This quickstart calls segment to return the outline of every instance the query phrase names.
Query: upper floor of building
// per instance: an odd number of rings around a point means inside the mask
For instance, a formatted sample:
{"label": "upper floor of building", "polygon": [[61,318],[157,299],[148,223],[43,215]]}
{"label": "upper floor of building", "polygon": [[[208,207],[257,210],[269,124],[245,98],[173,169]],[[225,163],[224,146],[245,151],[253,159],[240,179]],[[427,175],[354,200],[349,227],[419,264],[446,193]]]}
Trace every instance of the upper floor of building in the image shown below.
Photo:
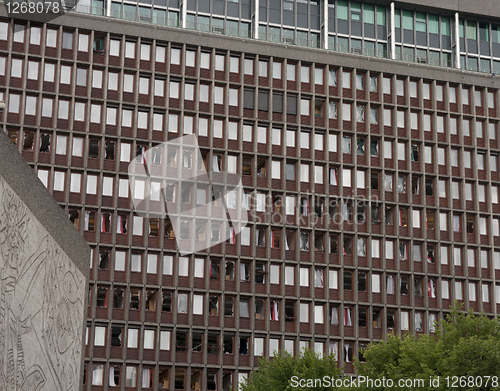
{"label": "upper floor of building", "polygon": [[[218,34],[248,38],[357,54],[491,73],[500,72],[500,7],[490,0],[482,0],[477,7],[472,7],[470,3],[459,0],[441,2],[438,8],[427,0],[391,2],[387,1],[315,0],[141,0],[134,1],[96,0],[83,0],[78,3],[76,11],[109,17],[201,31]],[[479,14],[476,9],[488,9],[488,14]]]}

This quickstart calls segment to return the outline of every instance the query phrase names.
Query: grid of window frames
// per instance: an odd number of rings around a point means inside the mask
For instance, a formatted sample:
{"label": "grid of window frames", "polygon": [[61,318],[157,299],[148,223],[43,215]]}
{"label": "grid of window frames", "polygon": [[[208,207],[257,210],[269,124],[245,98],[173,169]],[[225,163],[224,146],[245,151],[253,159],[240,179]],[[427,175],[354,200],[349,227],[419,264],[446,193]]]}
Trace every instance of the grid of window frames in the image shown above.
{"label": "grid of window frames", "polygon": [[[6,103],[5,117],[7,134],[92,247],[85,380],[88,388],[119,382],[144,388],[175,383],[175,389],[219,389],[222,384],[236,385],[256,364],[256,359],[283,348],[295,354],[306,345],[319,353],[336,352],[340,364],[352,371],[352,360],[365,345],[394,331],[435,332],[434,323],[455,299],[476,311],[483,310],[491,316],[500,311],[500,271],[498,91],[485,86],[426,80],[327,65],[242,52],[233,53],[190,45],[40,25],[22,29],[21,23],[0,21],[0,38],[0,77],[6,82],[0,96]],[[144,188],[128,189],[127,165],[133,158],[145,158],[145,151],[169,139],[192,133],[198,136],[204,163],[212,174],[225,170],[241,174],[245,191],[226,198],[228,207],[249,211],[250,223],[240,234],[218,244],[225,222],[207,228],[188,216],[175,231],[169,218],[139,217],[131,210],[131,198],[141,198]],[[216,189],[185,190],[165,185],[157,175],[158,186],[187,204],[205,204]],[[196,164],[189,156],[178,156],[175,150],[150,155],[154,166],[165,169]],[[179,231],[181,240],[197,240],[213,246],[208,251],[182,257],[175,246],[174,234]],[[25,43],[45,54],[43,58],[25,52]],[[215,366],[195,365],[206,353]],[[193,364],[186,366],[188,352]]]}
{"label": "grid of window frames", "polygon": [[[93,0],[92,6],[78,5],[77,11],[175,27],[181,27],[220,34],[250,38],[258,38],[264,40],[373,56],[393,58],[400,60],[449,67],[456,67],[456,58],[460,56],[460,68],[469,70],[485,72],[498,72],[500,68],[500,25],[469,18],[460,18],[459,23],[460,55],[454,54],[454,14],[437,14],[396,8],[394,13],[395,53],[391,53],[388,38],[391,28],[390,23],[391,17],[389,7],[366,2],[342,0],[300,0],[260,1],[257,8],[252,0],[209,0],[188,0],[185,5],[186,15],[184,22],[181,17],[183,4],[178,0],[164,0],[131,2],[125,1],[121,2],[113,1],[109,5],[102,0]],[[259,22],[251,21],[257,9]],[[327,1],[325,12],[323,1]]]}

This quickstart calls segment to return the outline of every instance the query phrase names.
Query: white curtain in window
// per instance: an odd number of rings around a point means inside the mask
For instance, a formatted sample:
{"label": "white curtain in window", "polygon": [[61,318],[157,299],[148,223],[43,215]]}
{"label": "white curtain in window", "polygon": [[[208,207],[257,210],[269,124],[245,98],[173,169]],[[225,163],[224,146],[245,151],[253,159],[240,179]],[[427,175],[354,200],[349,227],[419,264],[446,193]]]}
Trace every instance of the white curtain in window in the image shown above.
{"label": "white curtain in window", "polygon": [[245,264],[240,264],[240,281],[246,281],[246,271]]}
{"label": "white curtain in window", "polygon": [[393,191],[393,176],[388,174],[385,174],[384,179],[384,187],[385,191]]}
{"label": "white curtain in window", "polygon": [[218,161],[218,157],[217,155],[213,155],[213,171],[215,172],[219,172],[221,171],[219,165]]}
{"label": "white curtain in window", "polygon": [[330,185],[338,185],[337,169],[335,168],[330,168]]}
{"label": "white curtain in window", "polygon": [[286,251],[290,250],[287,237],[285,234],[285,250],[288,250]]}
{"label": "white curtain in window", "polygon": [[423,331],[423,321],[422,314],[420,313],[415,313],[415,331]]}
{"label": "white curtain in window", "polygon": [[109,386],[116,386],[115,380],[114,377],[114,366],[110,366],[109,377]]}
{"label": "white curtain in window", "polygon": [[124,221],[124,216],[119,215],[117,218],[117,227],[116,233],[122,234],[126,233],[126,225],[127,221],[125,219]]}
{"label": "white curtain in window", "polygon": [[92,385],[102,385],[103,381],[103,365],[94,365],[93,368]]}
{"label": "white curtain in window", "polygon": [[330,320],[331,324],[338,324],[338,308],[336,307],[331,307],[331,316]]}
{"label": "white curtain in window", "polygon": [[387,294],[393,294],[395,293],[394,288],[395,290],[394,284],[394,280],[393,276],[387,276]]}
{"label": "white curtain in window", "polygon": [[460,216],[456,215],[454,215],[453,218],[453,228],[454,232],[460,232]]}
{"label": "white curtain in window", "polygon": [[362,257],[366,256],[366,239],[358,239],[357,242],[358,252],[358,256],[362,256]]}
{"label": "white curtain in window", "polygon": [[398,192],[401,193],[405,193],[406,191],[406,178],[403,176],[399,176],[398,179]]}
{"label": "white curtain in window", "polygon": [[323,271],[321,270],[315,270],[315,287],[323,287]]}
{"label": "white curtain in window", "polygon": [[300,250],[303,251],[308,251],[309,249],[309,235],[307,234],[301,234],[300,237]]}
{"label": "white curtain in window", "polygon": [[344,308],[344,326],[352,326],[351,308]]}
{"label": "white curtain in window", "polygon": [[308,216],[309,208],[309,200],[307,198],[303,198],[302,201],[302,215],[307,216]]}
{"label": "white curtain in window", "polygon": [[429,297],[434,298],[436,297],[435,288],[435,281],[433,280],[429,280],[428,283],[428,289]]}
{"label": "white curtain in window", "polygon": [[151,369],[149,368],[143,368],[142,377],[142,387],[145,388],[150,388],[151,386],[150,382],[151,376]]}
{"label": "white curtain in window", "polygon": [[278,303],[277,301],[272,301],[271,304],[271,317],[270,319],[274,321],[279,321]]}
{"label": "white curtain in window", "polygon": [[89,228],[90,212],[85,212],[85,219],[84,230],[88,230]]}

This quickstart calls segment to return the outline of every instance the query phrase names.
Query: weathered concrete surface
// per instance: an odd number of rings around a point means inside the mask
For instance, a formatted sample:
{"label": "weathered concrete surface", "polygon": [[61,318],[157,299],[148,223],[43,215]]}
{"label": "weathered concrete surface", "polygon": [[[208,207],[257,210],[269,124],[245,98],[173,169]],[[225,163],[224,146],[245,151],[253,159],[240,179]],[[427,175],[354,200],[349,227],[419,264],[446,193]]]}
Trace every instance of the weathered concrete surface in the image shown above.
{"label": "weathered concrete surface", "polygon": [[80,390],[82,386],[86,298],[90,249],[50,195],[4,133],[0,130],[0,391],[57,391]]}

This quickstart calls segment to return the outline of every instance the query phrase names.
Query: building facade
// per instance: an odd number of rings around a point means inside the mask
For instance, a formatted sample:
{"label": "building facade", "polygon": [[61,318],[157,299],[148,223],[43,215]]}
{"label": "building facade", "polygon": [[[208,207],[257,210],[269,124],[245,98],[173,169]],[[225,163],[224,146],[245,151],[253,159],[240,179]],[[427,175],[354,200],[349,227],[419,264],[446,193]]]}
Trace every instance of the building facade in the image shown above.
{"label": "building facade", "polygon": [[[166,4],[100,3],[65,14],[52,23],[38,24],[0,15],[0,93],[6,104],[2,118],[7,134],[91,246],[85,390],[197,389],[226,390],[247,376],[260,358],[280,349],[296,354],[305,346],[322,353],[335,352],[347,372],[353,372],[352,361],[366,345],[391,333],[434,333],[434,321],[443,318],[454,300],[494,317],[500,310],[499,129],[498,31],[500,8],[491,1],[478,1],[490,15],[477,15],[466,2],[444,1],[441,9],[429,8],[428,1],[367,2],[284,0],[280,8],[270,8],[280,2],[188,1],[184,9],[177,0]],[[157,167],[151,177],[183,204],[243,210],[250,222],[240,233],[219,244],[222,232],[231,231],[231,224],[203,225],[192,215],[181,221],[137,215],[132,202],[144,192],[129,188],[128,164],[139,156]],[[244,190],[234,196],[214,187],[186,189],[162,182],[167,171],[186,169],[198,164],[173,149],[154,158],[145,151],[186,134],[196,134],[210,178],[223,171],[241,175]],[[188,256],[179,253],[176,240],[204,242],[208,249]]]}

